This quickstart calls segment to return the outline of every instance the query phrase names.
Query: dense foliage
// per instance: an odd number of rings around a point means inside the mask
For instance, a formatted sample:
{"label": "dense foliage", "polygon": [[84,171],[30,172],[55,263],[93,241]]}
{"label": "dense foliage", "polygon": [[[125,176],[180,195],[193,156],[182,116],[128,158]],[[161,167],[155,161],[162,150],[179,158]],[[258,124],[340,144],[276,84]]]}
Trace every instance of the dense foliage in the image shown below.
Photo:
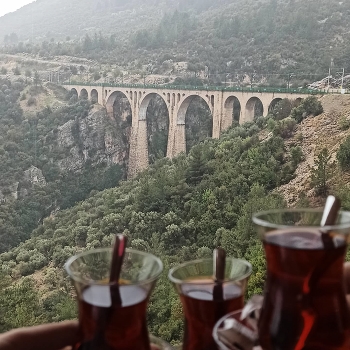
{"label": "dense foliage", "polygon": [[[18,101],[23,90],[30,96],[36,96],[40,93],[48,93],[47,89],[42,87],[29,86],[21,79],[15,82],[5,79],[0,79],[0,210],[0,235],[1,239],[0,250],[2,252],[28,238],[31,232],[42,220],[57,208],[66,208],[87,197],[92,190],[101,190],[115,186],[124,175],[122,168],[118,165],[108,167],[102,163],[94,168],[88,162],[77,172],[57,166],[58,162],[66,157],[71,148],[58,143],[58,129],[69,121],[74,121],[87,116],[91,107],[89,102],[84,100],[53,110],[49,106],[35,114],[24,114]],[[30,176],[24,174],[32,169],[32,165],[41,170],[44,178],[44,183],[31,183]],[[74,141],[79,144],[79,137]]]}
{"label": "dense foliage", "polygon": [[[195,257],[210,256],[213,248],[220,244],[231,255],[245,258],[252,262],[254,270],[249,289],[249,294],[261,292],[264,278],[264,268],[261,244],[257,240],[251,220],[251,214],[258,210],[285,206],[283,199],[270,191],[290,178],[293,171],[288,165],[291,161],[285,154],[283,139],[277,136],[261,143],[256,133],[260,129],[250,123],[242,127],[235,127],[219,140],[207,140],[193,147],[188,156],[183,155],[173,160],[161,159],[134,180],[122,183],[119,187],[101,192],[70,209],[48,218],[32,233],[32,238],[0,257],[5,281],[32,274],[42,268],[40,275],[45,284],[45,293],[41,295],[31,319],[23,319],[19,325],[31,324],[42,321],[74,317],[74,313],[69,306],[71,302],[71,290],[68,282],[62,275],[62,266],[66,259],[77,251],[110,245],[116,232],[122,232],[130,238],[130,244],[135,248],[152,252],[161,257],[167,270],[170,266]],[[182,321],[179,300],[164,273],[150,302],[149,313],[150,330],[168,340],[177,341],[181,339]],[[32,278],[28,277],[17,288],[35,289]],[[5,312],[1,317],[4,329],[10,328],[13,324]],[[5,308],[6,298],[0,295],[0,307]],[[46,291],[54,280],[55,291]],[[24,294],[18,304],[27,303]]]}
{"label": "dense foliage", "polygon": [[340,146],[340,147],[337,153],[337,158],[342,169],[345,170],[349,170],[350,168],[350,137],[348,137]]}

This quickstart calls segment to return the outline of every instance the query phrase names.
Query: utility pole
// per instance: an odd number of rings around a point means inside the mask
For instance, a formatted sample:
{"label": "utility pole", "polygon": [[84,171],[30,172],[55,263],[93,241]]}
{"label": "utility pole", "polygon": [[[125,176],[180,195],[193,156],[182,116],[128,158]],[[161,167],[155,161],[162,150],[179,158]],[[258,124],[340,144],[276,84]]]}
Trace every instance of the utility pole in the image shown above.
{"label": "utility pole", "polygon": [[327,83],[328,86],[328,90],[330,85],[330,80],[331,68],[329,67],[328,80],[328,85]]}
{"label": "utility pole", "polygon": [[334,66],[334,60],[335,59],[331,58],[331,61],[329,69],[328,80],[328,91],[330,87],[330,80],[331,72],[331,68],[335,67]]}

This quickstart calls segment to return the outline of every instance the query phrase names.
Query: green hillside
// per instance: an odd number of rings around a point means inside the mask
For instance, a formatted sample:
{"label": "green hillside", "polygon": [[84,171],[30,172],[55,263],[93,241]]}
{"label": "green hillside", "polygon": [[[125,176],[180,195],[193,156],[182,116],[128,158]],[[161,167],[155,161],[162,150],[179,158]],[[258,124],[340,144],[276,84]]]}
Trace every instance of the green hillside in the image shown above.
{"label": "green hillside", "polygon": [[[287,150],[284,139],[290,137],[297,122],[290,118],[279,121],[277,115],[271,119],[258,118],[256,122],[234,127],[219,140],[208,139],[193,147],[187,156],[183,154],[172,160],[164,158],[157,161],[133,180],[124,182],[118,187],[100,192],[70,209],[61,211],[46,218],[32,233],[31,238],[11,250],[0,255],[0,261],[3,284],[8,289],[0,291],[0,324],[3,330],[16,326],[29,325],[46,321],[61,320],[77,316],[72,305],[72,287],[63,273],[63,264],[71,255],[83,250],[111,246],[116,233],[123,233],[128,236],[131,247],[154,253],[163,260],[166,271],[175,264],[198,257],[211,256],[213,248],[219,245],[225,248],[229,255],[246,258],[254,265],[254,272],[250,282],[248,294],[261,293],[264,280],[264,268],[262,247],[256,236],[255,229],[251,222],[251,213],[264,209],[286,206],[283,196],[271,192],[278,186],[287,183],[293,178],[295,170],[302,157],[300,147],[295,146]],[[178,342],[182,335],[182,320],[179,300],[169,282],[165,271],[150,302],[149,315],[150,331],[169,341]],[[315,98],[308,98],[291,113],[295,116],[314,113],[320,106]],[[26,314],[13,316],[12,304],[7,305],[13,293],[19,309],[28,310]],[[273,133],[263,142],[258,138],[262,129]],[[35,294],[35,303],[27,298]]]}

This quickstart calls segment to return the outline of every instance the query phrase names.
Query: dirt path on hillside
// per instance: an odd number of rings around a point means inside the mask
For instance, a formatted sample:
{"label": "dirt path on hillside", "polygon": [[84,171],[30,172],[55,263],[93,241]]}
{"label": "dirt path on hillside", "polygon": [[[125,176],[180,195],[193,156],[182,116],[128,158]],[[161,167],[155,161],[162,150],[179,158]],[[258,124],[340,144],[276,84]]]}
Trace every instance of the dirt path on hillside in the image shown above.
{"label": "dirt path on hillside", "polygon": [[[289,206],[294,206],[299,198],[300,194],[304,192],[313,205],[322,205],[320,199],[316,198],[314,192],[310,187],[310,180],[311,174],[310,170],[314,165],[314,161],[317,156],[324,147],[328,148],[332,160],[336,160],[336,154],[339,147],[342,142],[350,133],[350,129],[342,131],[339,126],[340,119],[344,117],[350,119],[350,95],[324,95],[320,100],[324,109],[324,113],[316,117],[308,117],[302,123],[298,125],[294,136],[286,142],[287,147],[299,145],[302,149],[305,157],[304,161],[300,163],[296,171],[296,177],[287,184],[279,187],[277,190],[279,193],[283,194]],[[300,133],[303,138],[300,142]]]}
{"label": "dirt path on hillside", "polygon": [[18,55],[10,54],[1,54],[1,57],[6,57],[10,59],[16,60],[29,61],[35,61],[39,63],[43,63],[57,66],[64,65],[84,66],[87,70],[90,66],[94,66],[98,64],[97,61],[93,61],[88,59],[78,57],[68,56],[55,56],[50,60],[42,59],[35,56],[31,56],[30,54],[16,54]]}

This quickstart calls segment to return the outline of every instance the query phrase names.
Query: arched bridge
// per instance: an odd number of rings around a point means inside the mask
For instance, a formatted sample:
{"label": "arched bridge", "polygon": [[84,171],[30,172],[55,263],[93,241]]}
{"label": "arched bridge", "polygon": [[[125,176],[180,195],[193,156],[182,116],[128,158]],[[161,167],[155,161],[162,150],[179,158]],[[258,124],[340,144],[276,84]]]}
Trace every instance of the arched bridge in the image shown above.
{"label": "arched bridge", "polygon": [[169,118],[169,126],[167,148],[167,157],[171,158],[186,150],[185,129],[186,112],[193,99],[200,98],[206,103],[212,115],[212,138],[219,138],[221,133],[230,127],[235,118],[241,124],[253,120],[259,106],[259,115],[267,115],[277,102],[285,98],[292,100],[301,100],[308,95],[326,93],[322,91],[303,89],[250,88],[238,88],[178,86],[144,85],[124,84],[119,85],[109,84],[96,84],[64,83],[63,86],[68,90],[72,91],[80,97],[89,99],[106,107],[107,113],[113,117],[115,101],[122,96],[130,103],[132,118],[129,157],[129,177],[148,166],[148,151],[146,113],[150,102],[156,95],[161,97],[167,107]]}

